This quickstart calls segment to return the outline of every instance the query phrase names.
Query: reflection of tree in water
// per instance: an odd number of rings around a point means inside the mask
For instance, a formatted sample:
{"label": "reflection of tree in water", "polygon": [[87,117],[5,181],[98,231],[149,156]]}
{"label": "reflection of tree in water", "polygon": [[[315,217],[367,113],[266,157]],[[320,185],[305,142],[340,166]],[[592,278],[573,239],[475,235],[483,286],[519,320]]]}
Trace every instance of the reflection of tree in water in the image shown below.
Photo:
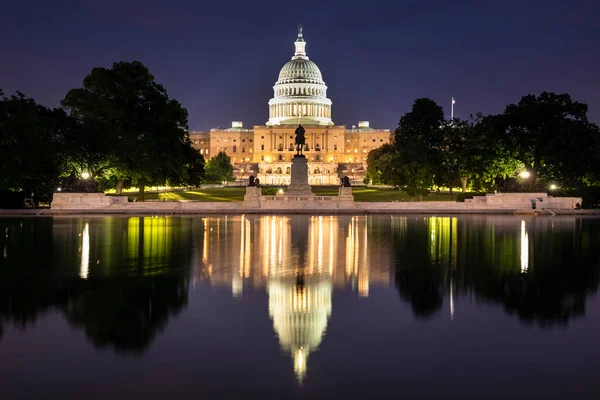
{"label": "reflection of tree in water", "polygon": [[152,342],[156,334],[166,326],[169,316],[177,314],[187,303],[187,279],[182,276],[165,276],[142,278],[109,278],[89,281],[77,279],[44,281],[32,280],[20,282],[8,282],[0,287],[0,320],[11,321],[16,328],[24,329],[33,324],[41,313],[52,309],[61,310],[72,325],[85,329],[88,338],[98,347],[113,347],[118,352],[137,352],[145,350]]}
{"label": "reflection of tree in water", "polygon": [[[166,326],[169,315],[178,313],[187,303],[187,268],[189,264],[192,237],[190,226],[186,222],[134,217],[136,218],[110,218],[66,223],[64,219],[40,219],[28,226],[35,228],[40,221],[44,221],[41,226],[47,228],[44,235],[32,236],[29,245],[38,252],[23,252],[18,240],[11,240],[18,237],[20,223],[11,225],[8,239],[0,240],[0,245],[7,246],[7,255],[0,263],[0,331],[4,322],[12,322],[16,328],[25,328],[34,323],[40,313],[54,309],[64,312],[69,322],[84,329],[89,339],[98,347],[113,347],[118,352],[143,351],[150,345],[156,334]],[[54,253],[58,256],[59,262],[52,262]],[[119,269],[122,259],[126,263]],[[86,240],[90,245],[81,246]],[[70,277],[56,278],[64,274]],[[101,263],[92,263],[98,258]]]}
{"label": "reflection of tree in water", "polygon": [[454,295],[473,293],[479,301],[502,304],[507,313],[516,313],[521,321],[536,322],[541,325],[565,324],[573,317],[584,315],[586,296],[596,291],[599,283],[600,255],[595,249],[600,242],[600,233],[593,221],[582,219],[531,219],[526,222],[513,219],[488,217],[470,218],[408,218],[404,229],[396,229],[393,236],[396,259],[396,282],[401,298],[410,303],[416,316],[427,317],[442,309],[443,301]]}
{"label": "reflection of tree in water", "polygon": [[75,326],[84,328],[87,336],[96,347],[114,347],[117,352],[141,352],[147,349],[154,339],[156,333],[162,331],[166,325],[170,315],[176,315],[187,303],[187,281],[179,276],[169,277],[118,279],[114,279],[91,281],[86,286],[86,290],[76,297],[70,300],[64,309],[68,321]]}

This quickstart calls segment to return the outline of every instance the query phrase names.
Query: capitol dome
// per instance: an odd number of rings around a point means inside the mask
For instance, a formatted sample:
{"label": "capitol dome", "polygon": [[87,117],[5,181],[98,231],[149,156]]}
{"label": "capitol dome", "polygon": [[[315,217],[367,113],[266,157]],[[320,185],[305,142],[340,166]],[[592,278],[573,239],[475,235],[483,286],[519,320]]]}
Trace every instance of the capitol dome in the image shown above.
{"label": "capitol dome", "polygon": [[321,72],[317,65],[312,61],[307,58],[305,59],[293,59],[287,62],[280,71],[279,78],[276,84],[293,83],[291,82],[303,81],[303,82],[320,84],[324,85]]}
{"label": "capitol dome", "polygon": [[306,43],[303,38],[302,28],[300,25],[295,45],[295,53],[291,60],[286,63],[281,70],[277,81],[274,86],[274,96],[269,102],[269,120],[266,125],[303,124],[332,125],[331,114],[331,100],[326,97],[327,86],[323,80],[321,72],[317,65],[305,54]]}

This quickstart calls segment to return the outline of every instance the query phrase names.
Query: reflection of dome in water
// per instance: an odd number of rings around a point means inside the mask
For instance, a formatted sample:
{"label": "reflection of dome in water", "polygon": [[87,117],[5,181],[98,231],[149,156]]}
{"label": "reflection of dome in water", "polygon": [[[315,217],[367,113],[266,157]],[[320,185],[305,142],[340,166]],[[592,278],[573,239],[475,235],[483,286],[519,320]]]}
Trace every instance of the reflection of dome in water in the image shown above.
{"label": "reflection of dome in water", "polygon": [[329,280],[317,280],[313,277],[307,277],[303,285],[297,285],[296,281],[270,280],[268,284],[269,302],[269,314],[273,321],[274,329],[278,335],[282,349],[287,352],[291,353],[294,358],[294,369],[300,381],[305,374],[308,356],[310,352],[317,349],[326,330],[328,319],[331,314],[331,305],[332,285]]}

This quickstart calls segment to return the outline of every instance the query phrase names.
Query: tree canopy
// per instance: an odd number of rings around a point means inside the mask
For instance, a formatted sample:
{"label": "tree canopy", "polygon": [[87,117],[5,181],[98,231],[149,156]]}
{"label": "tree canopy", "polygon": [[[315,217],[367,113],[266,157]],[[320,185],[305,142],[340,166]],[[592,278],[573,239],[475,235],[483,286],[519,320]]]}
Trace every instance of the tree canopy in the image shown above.
{"label": "tree canopy", "polygon": [[[202,156],[192,148],[187,131],[187,112],[176,100],[169,98],[163,86],[158,83],[141,62],[115,62],[111,68],[94,68],[84,80],[83,87],[70,90],[61,104],[77,122],[74,128],[80,135],[71,137],[75,140],[70,146],[83,150],[72,163],[74,168],[91,168],[87,171],[94,177],[116,178],[120,183],[117,187],[118,192],[125,180],[140,188],[142,195],[145,185],[161,185],[173,182],[182,183],[197,181],[201,175]],[[193,171],[187,170],[188,166],[194,166]],[[92,146],[92,152],[84,151]],[[193,172],[196,176],[190,176],[188,172]]]}
{"label": "tree canopy", "polygon": [[568,94],[559,94],[544,92],[538,96],[530,95],[522,97],[519,103],[507,105],[504,113],[493,118],[501,138],[508,147],[514,149],[516,156],[531,175],[532,183],[534,187],[538,178],[546,181],[560,181],[564,182],[583,179],[592,171],[597,170],[600,150],[600,133],[598,127],[587,119],[587,105],[572,100]]}
{"label": "tree canopy", "polygon": [[235,180],[233,173],[233,167],[231,163],[231,159],[225,152],[221,151],[217,155],[207,161],[205,168],[205,175],[207,183],[215,183],[230,182]]}
{"label": "tree canopy", "polygon": [[47,108],[38,104],[32,99],[19,92],[9,97],[5,97],[0,89],[0,190],[7,191],[22,191],[29,197],[32,193],[36,197],[47,197],[57,188],[62,161],[60,150],[63,130],[67,118],[61,110]]}

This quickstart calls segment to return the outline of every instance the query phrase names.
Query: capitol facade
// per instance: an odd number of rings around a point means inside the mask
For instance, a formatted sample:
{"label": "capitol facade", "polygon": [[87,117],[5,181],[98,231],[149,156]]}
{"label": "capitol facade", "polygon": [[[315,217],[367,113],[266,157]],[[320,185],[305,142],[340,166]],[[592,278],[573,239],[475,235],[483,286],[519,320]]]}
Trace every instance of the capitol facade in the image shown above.
{"label": "capitol facade", "polygon": [[332,102],[327,96],[327,88],[319,68],[307,55],[301,26],[295,43],[295,54],[282,68],[273,88],[274,96],[269,102],[269,119],[265,125],[258,125],[250,129],[244,127],[241,121],[233,121],[230,129],[212,129],[208,132],[190,131],[190,140],[206,159],[223,151],[230,157],[235,169],[236,180],[242,181],[252,175],[260,179],[261,183],[271,185],[286,185],[290,184],[291,161],[295,152],[294,141],[296,129],[300,123],[305,129],[306,144],[303,152],[308,159],[310,185],[338,185],[342,176],[347,176],[355,183],[362,183],[366,170],[366,160],[368,152],[392,141],[392,132],[388,129],[372,129],[367,121],[358,121],[358,127],[348,129],[343,125],[335,125],[332,119]]}

